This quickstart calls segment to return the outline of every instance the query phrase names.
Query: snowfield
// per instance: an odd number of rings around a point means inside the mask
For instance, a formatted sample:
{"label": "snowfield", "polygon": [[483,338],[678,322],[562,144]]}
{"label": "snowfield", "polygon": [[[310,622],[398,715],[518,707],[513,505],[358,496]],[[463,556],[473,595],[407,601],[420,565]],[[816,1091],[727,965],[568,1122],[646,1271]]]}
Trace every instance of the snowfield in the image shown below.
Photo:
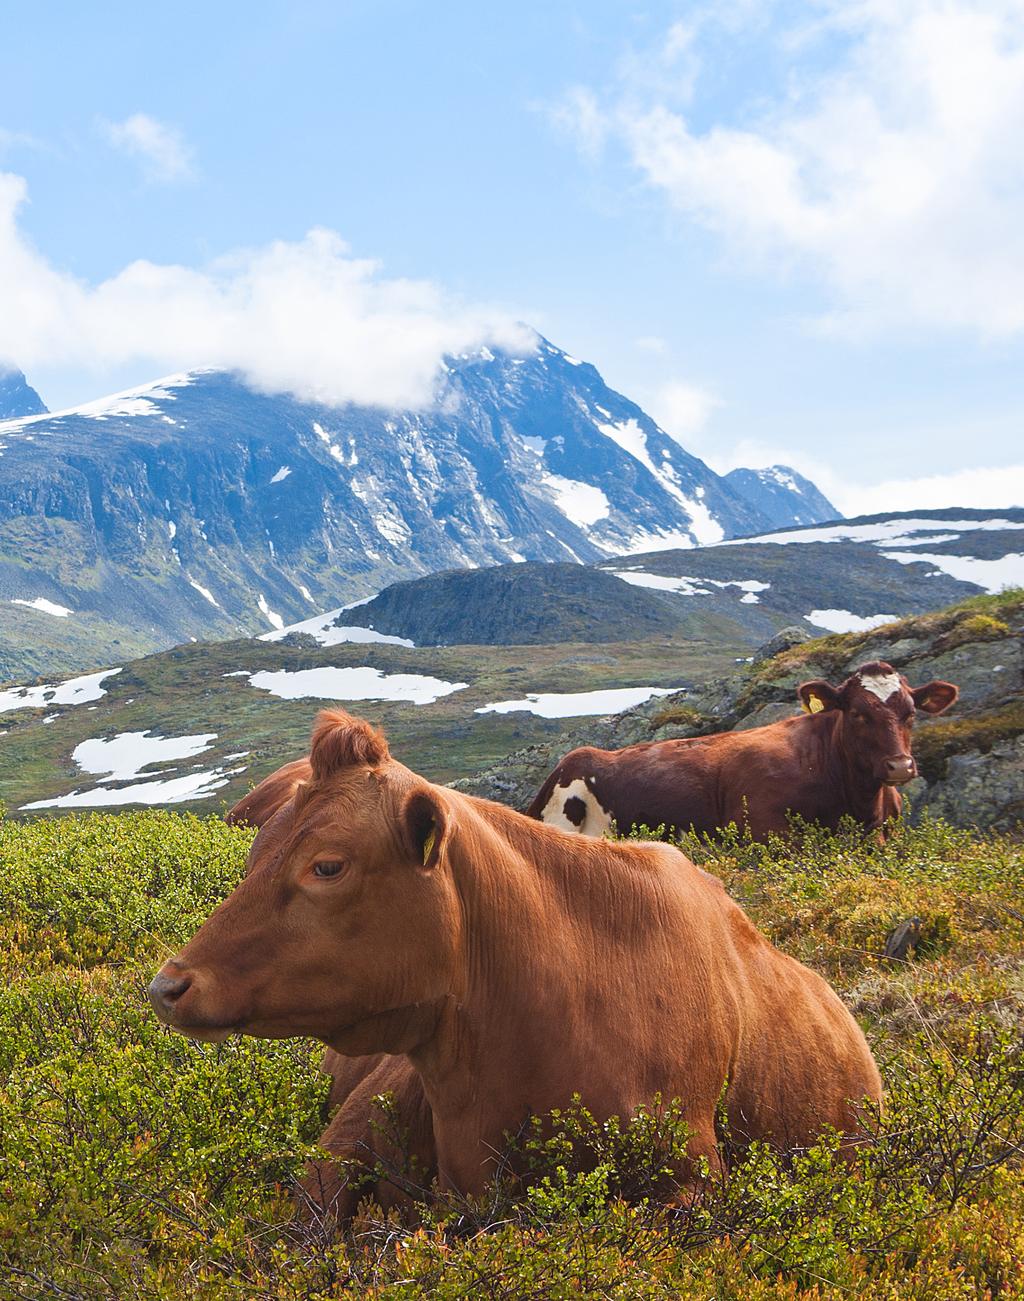
{"label": "snowfield", "polygon": [[653,697],[673,694],[682,688],[629,687],[625,688],[611,688],[575,693],[529,693],[525,699],[496,702],[474,709],[476,714],[493,713],[527,712],[549,719],[610,715],[645,702]]}
{"label": "snowfield", "polygon": [[284,700],[317,699],[343,702],[363,700],[403,701],[419,705],[428,704],[467,687],[468,683],[450,683],[428,675],[410,674],[386,674],[373,667],[327,667],[298,670],[259,671],[249,676],[249,684]]}
{"label": "snowfield", "polygon": [[102,683],[108,678],[121,672],[122,668],[118,667],[66,680],[56,685],[44,685],[11,688],[0,692],[0,713],[16,709],[58,705],[74,705],[100,699],[105,693]]}

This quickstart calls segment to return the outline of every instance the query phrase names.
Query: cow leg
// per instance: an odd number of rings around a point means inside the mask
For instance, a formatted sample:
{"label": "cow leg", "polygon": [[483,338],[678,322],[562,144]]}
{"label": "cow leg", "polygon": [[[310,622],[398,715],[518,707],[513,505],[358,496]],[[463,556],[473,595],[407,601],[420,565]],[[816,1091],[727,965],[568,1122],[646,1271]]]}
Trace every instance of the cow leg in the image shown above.
{"label": "cow leg", "polygon": [[[332,1229],[349,1221],[364,1198],[375,1202],[384,1210],[409,1210],[419,1190],[428,1190],[437,1172],[432,1116],[418,1075],[404,1056],[349,1060],[328,1052],[324,1063],[332,1075],[331,1099],[341,1104],[319,1142],[332,1155],[328,1158],[308,1162],[298,1193],[300,1211],[311,1221]],[[391,1094],[394,1106],[386,1109],[374,1100],[381,1094]]]}

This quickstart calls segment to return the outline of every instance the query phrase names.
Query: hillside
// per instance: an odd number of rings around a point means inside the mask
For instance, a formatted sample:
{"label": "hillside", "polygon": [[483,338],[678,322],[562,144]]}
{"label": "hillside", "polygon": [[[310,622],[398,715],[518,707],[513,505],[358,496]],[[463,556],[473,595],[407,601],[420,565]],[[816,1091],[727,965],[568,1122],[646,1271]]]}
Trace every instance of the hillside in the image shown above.
{"label": "hillside", "polygon": [[[537,336],[535,351],[523,357],[489,351],[449,359],[439,376],[434,404],[420,411],[393,411],[353,406],[334,408],[254,391],[226,373],[192,371],[71,410],[0,422],[0,681],[84,668],[194,639],[227,638],[277,628],[377,592],[396,580],[446,569],[530,560],[593,562],[618,553],[710,543],[772,527],[778,502],[770,515],[662,431],[636,404],[606,386],[598,372]],[[790,521],[806,518],[809,500],[794,479]]]}
{"label": "hillside", "polygon": [[338,615],[349,623],[405,638],[421,646],[472,644],[498,645],[551,644],[574,641],[595,643],[635,641],[681,631],[681,616],[656,594],[635,587],[604,571],[574,564],[522,563],[474,570],[449,571],[390,586],[372,600]]}
{"label": "hillside", "polygon": [[917,685],[938,677],[958,684],[962,697],[949,715],[917,721],[914,745],[921,775],[905,789],[915,819],[927,812],[961,826],[994,827],[1010,830],[1024,823],[1024,589],[975,598],[939,612],[892,623],[868,631],[809,640],[762,661],[709,681],[699,688],[648,701],[612,717],[577,724],[551,740],[519,750],[488,770],[453,783],[460,789],[525,809],[560,756],[580,744],[613,749],[638,742],[760,726],[798,712],[794,691],[799,682],[820,676],[838,683],[859,664],[878,659],[889,661]]}
{"label": "hillside", "polygon": [[599,716],[725,671],[744,647],[661,635],[595,645],[577,642],[521,647],[487,646],[414,647],[372,632],[359,642],[299,633],[279,640],[249,639],[183,646],[66,681],[0,691],[0,798],[12,813],[140,804],[183,804],[202,811],[232,802],[271,770],[305,752],[315,710],[339,703],[387,727],[414,765],[433,780],[446,781],[480,771],[513,749],[560,733],[565,717]]}
{"label": "hillside", "polygon": [[811,635],[864,628],[901,616],[923,612],[1024,578],[1024,510],[995,513],[976,511],[890,514],[849,520],[820,529],[785,531],[715,546],[615,557],[590,568],[549,562],[453,571],[392,585],[372,599],[327,612],[264,637],[275,641],[290,631],[310,634],[320,641],[352,639],[360,628],[421,645],[555,643],[561,641],[637,640],[646,631],[674,631],[681,637],[757,647],[782,627],[796,625]]}

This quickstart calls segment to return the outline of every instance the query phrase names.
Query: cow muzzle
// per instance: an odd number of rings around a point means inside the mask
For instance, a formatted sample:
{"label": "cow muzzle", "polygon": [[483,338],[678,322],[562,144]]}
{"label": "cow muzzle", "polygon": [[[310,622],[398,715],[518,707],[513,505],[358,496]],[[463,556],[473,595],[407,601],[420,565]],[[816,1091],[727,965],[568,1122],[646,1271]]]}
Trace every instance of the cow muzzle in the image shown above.
{"label": "cow muzzle", "polygon": [[896,786],[904,784],[912,780],[917,774],[917,765],[911,756],[898,756],[886,760],[883,766],[882,780],[887,785]]}
{"label": "cow muzzle", "polygon": [[174,1024],[177,1006],[181,998],[192,986],[193,981],[192,976],[174,963],[169,962],[155,975],[148,987],[148,996],[160,1020],[167,1024]]}
{"label": "cow muzzle", "polygon": [[230,1028],[206,1025],[199,1021],[193,1021],[182,1006],[185,996],[196,986],[193,974],[174,961],[170,961],[156,974],[147,987],[149,999],[160,1021],[166,1025],[194,1039],[218,1043],[229,1036]]}

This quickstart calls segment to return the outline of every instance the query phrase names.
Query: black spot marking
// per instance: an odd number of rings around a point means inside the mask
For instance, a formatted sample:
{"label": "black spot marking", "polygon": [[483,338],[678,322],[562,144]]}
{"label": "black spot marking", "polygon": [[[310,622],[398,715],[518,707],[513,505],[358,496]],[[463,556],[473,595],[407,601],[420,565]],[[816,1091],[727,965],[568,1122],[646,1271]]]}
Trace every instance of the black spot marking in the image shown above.
{"label": "black spot marking", "polygon": [[566,800],[563,809],[564,816],[575,826],[579,827],[583,825],[586,817],[586,806],[583,800],[575,795]]}

